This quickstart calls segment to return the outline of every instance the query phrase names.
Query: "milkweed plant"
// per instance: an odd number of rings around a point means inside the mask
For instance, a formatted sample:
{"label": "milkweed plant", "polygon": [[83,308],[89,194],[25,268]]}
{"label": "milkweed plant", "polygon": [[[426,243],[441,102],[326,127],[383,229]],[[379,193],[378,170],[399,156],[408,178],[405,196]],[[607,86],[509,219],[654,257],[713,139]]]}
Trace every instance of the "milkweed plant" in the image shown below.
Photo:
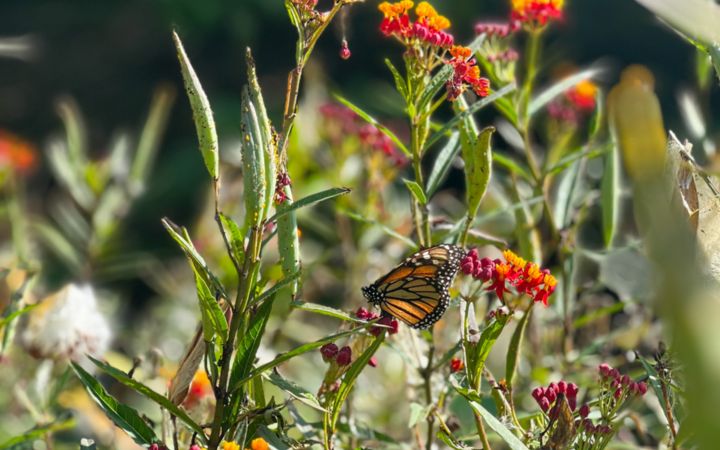
{"label": "milkweed plant", "polygon": [[[689,136],[701,144],[702,156],[664,127],[650,71],[637,65],[626,69],[610,91],[613,69],[597,64],[580,69],[569,63],[549,68],[543,46],[548,30],[566,25],[568,12],[562,0],[511,0],[505,21],[477,21],[471,42],[459,42],[440,2],[337,0],[322,10],[316,0],[284,0],[290,24],[298,32],[294,55],[285,55],[289,69],[283,104],[267,104],[262,71],[247,48],[237,143],[218,138],[211,105],[178,31],[172,34],[187,99],[197,135],[197,163],[206,169],[209,192],[199,224],[183,224],[171,217],[157,217],[187,263],[124,254],[118,240],[131,203],[145,192],[156,154],[174,97],[166,87],[159,88],[139,138],[121,137],[104,160],[91,160],[80,106],[67,97],[56,104],[66,132],[49,140],[45,159],[61,189],[49,212],[33,214],[26,195],[28,174],[43,162],[32,145],[10,131],[0,130],[0,179],[10,252],[3,251],[0,364],[11,386],[1,394],[0,448],[134,448],[189,450],[413,448],[602,449],[610,446],[701,447],[718,432],[701,414],[712,371],[703,365],[701,328],[688,327],[687,311],[674,298],[712,298],[714,244],[702,235],[711,230],[718,193],[710,164],[715,153],[707,134]],[[351,21],[355,8],[377,7],[377,33],[392,44],[384,62],[400,115],[391,116],[351,92],[334,92],[321,102],[301,99],[314,78],[306,74],[319,40],[334,22]],[[111,313],[118,310],[119,293],[97,287],[104,279],[123,280],[149,276],[166,308],[152,310],[142,342],[122,333]],[[687,128],[707,130],[694,98],[712,90],[716,47],[684,31],[697,50],[697,86],[685,92],[681,106],[694,121]],[[197,326],[178,327],[176,309],[197,318]],[[185,349],[169,358],[163,341],[172,337]],[[351,41],[341,40],[339,58],[352,60]]]}

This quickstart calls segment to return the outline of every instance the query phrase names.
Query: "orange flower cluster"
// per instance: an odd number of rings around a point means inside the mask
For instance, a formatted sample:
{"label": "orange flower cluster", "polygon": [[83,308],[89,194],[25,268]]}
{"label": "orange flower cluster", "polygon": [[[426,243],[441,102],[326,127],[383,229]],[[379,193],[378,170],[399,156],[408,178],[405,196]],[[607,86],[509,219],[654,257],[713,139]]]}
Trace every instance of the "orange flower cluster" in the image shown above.
{"label": "orange flower cluster", "polygon": [[595,109],[596,103],[596,97],[598,90],[598,86],[590,80],[583,80],[566,93],[566,98],[578,109],[582,111],[591,111]]}
{"label": "orange flower cluster", "polygon": [[409,47],[416,43],[427,44],[435,47],[448,48],[453,45],[454,40],[453,36],[445,31],[451,24],[447,18],[437,13],[433,6],[424,1],[419,3],[415,9],[416,21],[410,21],[409,12],[414,7],[414,2],[410,0],[402,0],[396,3],[382,2],[378,8],[385,16],[380,25],[381,32],[387,36],[394,36]]}
{"label": "orange flower cluster", "polygon": [[499,259],[491,260],[487,258],[479,259],[477,249],[471,249],[461,263],[461,269],[463,273],[486,282],[492,281],[487,290],[496,292],[499,299],[503,300],[504,293],[509,292],[508,285],[514,286],[518,293],[524,293],[532,297],[535,302],[542,302],[546,307],[548,304],[548,298],[555,290],[558,280],[546,269],[542,269],[536,264],[523,259],[510,250],[503,251],[505,263]]}
{"label": "orange flower cluster", "polygon": [[488,79],[480,76],[480,70],[470,48],[459,46],[454,46],[449,50],[452,57],[448,62],[454,69],[453,77],[448,82],[446,86],[448,99],[452,101],[456,99],[468,86],[480,97],[484,97],[488,95],[490,90],[490,83]]}
{"label": "orange flower cluster", "polygon": [[566,92],[564,96],[552,102],[548,105],[548,114],[553,118],[560,122],[576,126],[579,124],[582,117],[591,113],[595,110],[597,94],[599,89],[597,85],[590,80],[584,80]]}
{"label": "orange flower cluster", "polygon": [[11,169],[24,174],[31,172],[37,166],[37,158],[36,151],[32,145],[12,133],[0,129],[0,168],[8,167]]}
{"label": "orange flower cluster", "polygon": [[563,10],[564,0],[512,0],[512,5],[511,22],[516,26],[526,25],[531,28],[536,28],[544,26],[551,20],[560,20],[563,16]]}
{"label": "orange flower cluster", "polygon": [[195,374],[192,380],[186,397],[183,402],[183,406],[188,409],[192,409],[196,405],[200,403],[204,398],[213,394],[212,384],[207,374],[204,370],[198,370]]}

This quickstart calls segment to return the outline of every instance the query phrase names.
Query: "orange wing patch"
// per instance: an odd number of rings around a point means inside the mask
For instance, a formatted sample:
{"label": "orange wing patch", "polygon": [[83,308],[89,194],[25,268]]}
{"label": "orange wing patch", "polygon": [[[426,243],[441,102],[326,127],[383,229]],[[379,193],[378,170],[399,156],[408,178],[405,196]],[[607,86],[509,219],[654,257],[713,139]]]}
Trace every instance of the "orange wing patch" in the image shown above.
{"label": "orange wing patch", "polygon": [[438,267],[434,265],[424,265],[419,267],[418,267],[412,272],[412,276],[422,277],[427,278],[431,278],[435,276],[437,272]]}

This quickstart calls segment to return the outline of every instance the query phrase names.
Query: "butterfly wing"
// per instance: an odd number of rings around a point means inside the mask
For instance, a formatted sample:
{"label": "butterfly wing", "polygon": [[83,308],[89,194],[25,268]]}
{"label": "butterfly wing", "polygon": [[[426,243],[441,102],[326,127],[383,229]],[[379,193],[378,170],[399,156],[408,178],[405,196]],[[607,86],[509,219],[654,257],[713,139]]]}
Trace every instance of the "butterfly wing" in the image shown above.
{"label": "butterfly wing", "polygon": [[425,328],[435,323],[444,313],[449,303],[449,295],[448,290],[458,270],[461,259],[465,255],[465,251],[459,247],[447,244],[442,244],[437,246],[421,250],[412,255],[372,285],[363,289],[365,296],[373,303],[377,304],[384,312],[393,316],[415,328]]}
{"label": "butterfly wing", "polygon": [[446,288],[437,286],[432,278],[418,278],[410,277],[385,286],[385,290],[381,291],[384,299],[378,304],[384,312],[397,318],[413,328],[427,328],[439,320],[447,308],[450,299]]}

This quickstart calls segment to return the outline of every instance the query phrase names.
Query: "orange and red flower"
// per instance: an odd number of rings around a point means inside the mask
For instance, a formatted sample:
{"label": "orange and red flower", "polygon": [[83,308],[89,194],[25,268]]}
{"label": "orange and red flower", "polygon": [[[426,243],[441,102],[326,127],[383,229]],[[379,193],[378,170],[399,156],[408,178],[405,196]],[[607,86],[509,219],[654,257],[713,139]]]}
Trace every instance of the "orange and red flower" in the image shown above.
{"label": "orange and red flower", "polygon": [[0,168],[7,167],[22,174],[26,174],[33,171],[37,164],[37,154],[35,149],[31,144],[14,134],[0,129]]}
{"label": "orange and red flower", "polygon": [[402,0],[396,3],[382,2],[377,8],[383,13],[384,17],[380,25],[381,32],[387,36],[394,36],[409,47],[415,44],[428,44],[435,47],[448,48],[453,44],[454,40],[453,36],[445,31],[451,24],[448,18],[437,13],[433,6],[424,1],[419,3],[415,9],[416,21],[411,20],[409,14],[415,3],[410,0]]}
{"label": "orange and red flower", "polygon": [[551,20],[559,20],[563,18],[563,10],[564,0],[512,0],[512,4],[511,21],[514,27],[519,27],[524,25],[530,28],[537,28],[545,26]]}
{"label": "orange and red flower", "polygon": [[449,50],[452,57],[448,62],[453,68],[453,75],[446,85],[448,99],[452,101],[456,99],[468,86],[480,97],[484,97],[488,95],[490,90],[490,83],[488,79],[480,76],[480,70],[470,48],[461,46],[454,46]]}
{"label": "orange and red flower", "polygon": [[461,270],[466,274],[485,282],[491,282],[487,290],[495,292],[499,299],[503,299],[505,293],[509,292],[508,285],[515,287],[516,291],[531,296],[535,302],[541,302],[547,307],[549,297],[555,290],[558,280],[546,269],[541,269],[537,264],[527,261],[508,249],[503,252],[504,262],[499,259],[493,261],[488,258],[479,259],[477,249],[471,249],[461,263]]}

